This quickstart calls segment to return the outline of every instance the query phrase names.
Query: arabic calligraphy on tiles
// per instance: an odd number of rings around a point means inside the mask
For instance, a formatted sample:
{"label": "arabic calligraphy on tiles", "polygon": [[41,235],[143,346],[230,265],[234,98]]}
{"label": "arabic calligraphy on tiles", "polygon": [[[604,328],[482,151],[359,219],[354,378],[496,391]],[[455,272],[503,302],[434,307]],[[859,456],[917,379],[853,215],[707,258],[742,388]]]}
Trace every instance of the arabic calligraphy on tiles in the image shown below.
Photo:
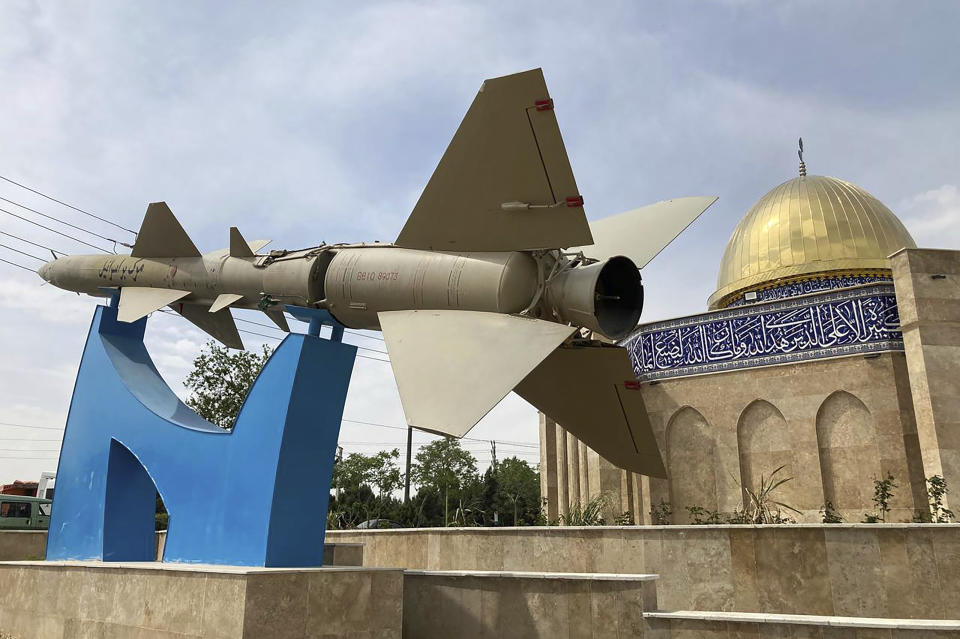
{"label": "arabic calligraphy on tiles", "polygon": [[756,291],[757,299],[749,301],[742,296],[728,305],[728,307],[740,306],[745,304],[777,300],[796,296],[845,288],[878,282],[892,282],[891,277],[882,275],[864,275],[860,276],[842,275],[800,281],[769,289]]}
{"label": "arabic calligraphy on tiles", "polygon": [[767,304],[644,326],[624,344],[631,352],[635,371],[641,379],[653,379],[788,362],[879,350],[902,350],[902,338],[899,328],[899,318],[892,286],[882,285],[846,292],[838,292],[797,300]]}

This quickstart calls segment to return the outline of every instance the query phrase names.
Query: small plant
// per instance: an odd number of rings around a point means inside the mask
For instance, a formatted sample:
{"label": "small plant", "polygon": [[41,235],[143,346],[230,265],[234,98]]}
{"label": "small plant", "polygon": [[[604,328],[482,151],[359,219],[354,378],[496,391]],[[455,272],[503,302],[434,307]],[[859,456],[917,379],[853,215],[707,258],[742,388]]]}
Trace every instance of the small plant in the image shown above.
{"label": "small plant", "polygon": [[731,516],[727,518],[726,523],[740,525],[747,524],[751,523],[750,518],[746,510],[742,509],[735,509],[731,515]]}
{"label": "small plant", "polygon": [[652,506],[650,513],[655,525],[669,525],[671,516],[673,511],[670,503],[665,501],[661,498],[659,503]]}
{"label": "small plant", "polygon": [[700,506],[696,505],[686,507],[692,521],[692,524],[697,525],[718,524],[722,523],[721,514],[716,511],[710,511]]}
{"label": "small plant", "polygon": [[800,514],[800,511],[782,502],[774,500],[772,496],[773,492],[779,487],[793,478],[775,479],[776,475],[785,467],[781,466],[775,469],[767,479],[761,474],[759,490],[755,491],[748,488],[743,488],[749,499],[749,505],[744,509],[751,523],[760,524],[772,524],[795,523],[793,519],[783,515],[781,508]]}
{"label": "small plant", "polygon": [[893,475],[888,473],[887,477],[883,479],[874,480],[874,496],[872,499],[876,507],[876,514],[864,514],[863,523],[885,523],[887,514],[890,512],[890,502],[894,494],[893,491],[898,486]]}
{"label": "small plant", "polygon": [[573,526],[602,526],[606,522],[602,516],[602,512],[607,503],[604,495],[600,495],[581,506],[580,502],[574,502],[569,508],[566,516],[561,515],[560,520],[562,525]]}
{"label": "small plant", "polygon": [[946,481],[941,475],[935,475],[926,479],[930,510],[930,518],[933,523],[948,523],[955,518],[954,513],[943,505],[945,495],[948,493]]}
{"label": "small plant", "polygon": [[615,525],[622,526],[629,526],[634,525],[634,521],[632,513],[629,511],[625,511],[625,512],[617,516],[614,521]]}
{"label": "small plant", "polygon": [[827,524],[835,524],[843,522],[843,518],[837,511],[831,501],[827,500],[819,511],[822,519],[822,523]]}

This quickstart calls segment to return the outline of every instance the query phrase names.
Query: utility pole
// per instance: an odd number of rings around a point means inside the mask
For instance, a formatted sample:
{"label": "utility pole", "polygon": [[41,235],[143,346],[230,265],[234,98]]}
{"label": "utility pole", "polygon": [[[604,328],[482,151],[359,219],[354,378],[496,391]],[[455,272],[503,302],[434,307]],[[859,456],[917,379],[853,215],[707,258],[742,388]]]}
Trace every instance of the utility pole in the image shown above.
{"label": "utility pole", "polygon": [[494,472],[496,472],[498,463],[497,459],[496,448],[496,443],[495,439],[490,441],[491,447],[491,451],[492,465]]}
{"label": "utility pole", "polygon": [[404,500],[405,505],[410,502],[410,482],[411,466],[412,444],[412,427],[408,425],[406,457],[406,472],[405,477]]}
{"label": "utility pole", "polygon": [[[338,445],[336,451],[334,463],[336,465],[342,463],[343,457],[343,447]],[[335,473],[337,478],[336,482],[335,493],[336,499],[339,505],[341,493],[339,477],[339,473]]]}

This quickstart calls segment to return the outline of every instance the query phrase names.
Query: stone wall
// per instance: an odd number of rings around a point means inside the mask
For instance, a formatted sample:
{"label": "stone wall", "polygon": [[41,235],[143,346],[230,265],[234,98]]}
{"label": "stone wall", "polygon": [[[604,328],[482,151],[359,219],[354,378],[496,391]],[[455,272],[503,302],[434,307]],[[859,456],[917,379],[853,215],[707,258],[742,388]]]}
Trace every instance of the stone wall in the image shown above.
{"label": "stone wall", "polygon": [[[778,477],[793,477],[776,492],[776,498],[800,511],[783,513],[801,522],[820,522],[822,506],[829,500],[848,523],[862,521],[865,513],[873,513],[873,481],[892,473],[897,483],[889,521],[910,521],[917,510],[927,511],[924,476],[905,354],[887,352],[749,369],[643,383],[642,392],[670,479],[645,478],[623,471],[592,483],[581,467],[572,464],[559,442],[575,439],[548,419],[541,424],[541,442],[547,442],[546,430],[553,427],[553,446],[541,444],[541,474],[549,516],[561,515],[574,498],[569,490],[565,495],[562,475],[579,474],[581,487],[586,480],[590,497],[604,493],[612,505],[606,520],[611,523],[613,512],[631,511],[636,523],[651,523],[650,508],[662,500],[673,507],[672,523],[690,523],[687,507],[695,506],[728,514],[744,506],[743,486],[757,490],[761,476],[768,478],[777,467],[784,466]],[[600,457],[593,464],[598,468],[611,465]],[[578,442],[589,460],[595,453]],[[549,476],[552,467],[556,467],[557,482]],[[954,484],[960,489],[960,476]]]}
{"label": "stone wall", "polygon": [[1,531],[0,536],[0,561],[40,560],[45,557],[47,535],[45,531]]}
{"label": "stone wall", "polygon": [[960,619],[960,524],[801,525],[778,526],[707,526],[463,529],[431,529],[328,532],[328,541],[364,543],[364,565],[432,570],[502,570],[564,572],[659,573],[657,585],[658,606],[665,610],[705,610],[905,618]]}
{"label": "stone wall", "polygon": [[[895,254],[891,259],[912,392],[913,407],[916,415],[920,453],[926,476],[941,475],[954,490],[954,503],[960,490],[960,251],[920,249],[906,249]],[[947,507],[951,500],[947,495]]]}
{"label": "stone wall", "polygon": [[335,636],[387,639],[400,639],[402,623],[403,575],[401,571],[340,568],[278,570],[274,569],[156,564],[106,564],[98,562],[23,562],[0,564],[0,633],[23,639],[219,639],[266,637],[277,639],[308,639]]}
{"label": "stone wall", "polygon": [[631,579],[597,579],[587,575],[568,575],[562,578],[536,574],[456,575],[412,572],[404,575],[403,636],[409,638],[455,638],[462,639],[551,637],[589,637],[596,639],[645,636],[644,610],[646,605],[656,605],[655,589],[643,581]]}

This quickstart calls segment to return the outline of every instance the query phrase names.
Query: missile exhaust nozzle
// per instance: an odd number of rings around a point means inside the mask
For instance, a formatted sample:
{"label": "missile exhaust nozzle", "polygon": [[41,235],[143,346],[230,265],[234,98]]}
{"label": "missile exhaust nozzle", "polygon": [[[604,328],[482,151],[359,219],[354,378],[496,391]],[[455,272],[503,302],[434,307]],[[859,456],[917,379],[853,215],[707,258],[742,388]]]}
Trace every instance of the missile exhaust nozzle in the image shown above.
{"label": "missile exhaust nozzle", "polygon": [[561,320],[590,329],[612,339],[619,339],[625,336],[637,325],[642,311],[644,294],[640,273],[633,261],[623,256],[615,256],[606,261],[570,269],[557,276],[549,285],[548,295]]}

